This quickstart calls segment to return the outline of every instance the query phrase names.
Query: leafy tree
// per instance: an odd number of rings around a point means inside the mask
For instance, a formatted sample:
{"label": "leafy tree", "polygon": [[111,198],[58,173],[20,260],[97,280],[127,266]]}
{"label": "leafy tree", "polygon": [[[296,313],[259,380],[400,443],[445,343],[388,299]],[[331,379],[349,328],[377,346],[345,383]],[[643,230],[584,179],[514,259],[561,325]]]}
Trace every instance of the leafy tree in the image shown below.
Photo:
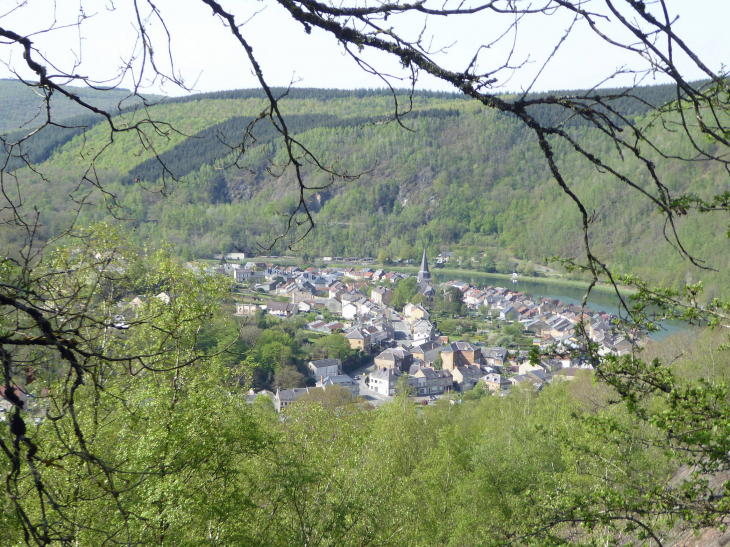
{"label": "leafy tree", "polygon": [[417,251],[410,245],[404,242],[400,249],[399,253],[399,257],[404,261],[411,260],[417,260],[418,256]]}
{"label": "leafy tree", "polygon": [[258,340],[261,335],[262,330],[257,326],[253,324],[247,324],[242,326],[239,332],[239,337],[242,342],[248,346],[251,347],[255,346]]}
{"label": "leafy tree", "polygon": [[278,416],[272,398],[266,395],[259,395],[252,401],[252,408],[263,416],[264,420],[273,421],[278,421]]}
{"label": "leafy tree", "polygon": [[[182,268],[167,251],[139,252],[108,227],[78,228],[105,209],[142,224],[147,214],[177,225],[180,250],[209,225],[216,230],[201,248],[227,247],[247,237],[236,223],[246,217],[272,245],[294,248],[314,229],[311,189],[322,190],[316,179],[352,181],[369,169],[384,147],[351,154],[354,171],[342,167],[326,139],[308,141],[288,123],[287,92],[270,87],[235,14],[213,0],[203,4],[226,26],[250,62],[262,90],[252,98],[239,149],[217,164],[240,165],[238,151],[249,150],[254,173],[272,173],[296,189],[294,196],[268,205],[258,198],[241,218],[234,207],[213,208],[225,218],[211,218],[199,198],[224,202],[228,197],[212,170],[179,182],[184,206],[143,206],[140,185],[167,193],[174,168],[164,154],[210,125],[188,115],[184,101],[164,106],[168,122],[156,119],[147,106],[111,113],[92,105],[90,95],[64,87],[70,81],[96,88],[103,79],[63,70],[54,55],[66,49],[47,42],[43,56],[32,41],[57,26],[15,32],[5,23],[0,31],[4,46],[24,50],[11,69],[42,96],[40,126],[3,136],[0,352],[5,397],[12,407],[0,429],[6,505],[1,522],[8,544],[198,544],[202,541],[233,544],[467,544],[493,542],[546,544],[626,542],[629,535],[659,544],[675,525],[724,525],[727,513],[728,428],[727,381],[660,357],[646,358],[637,349],[622,357],[598,355],[584,331],[576,357],[596,367],[597,375],[611,391],[610,408],[591,408],[560,385],[539,394],[517,388],[509,398],[487,397],[480,404],[418,410],[402,395],[368,421],[358,406],[328,412],[319,404],[292,406],[284,423],[265,422],[288,441],[259,459],[272,441],[236,392],[242,372],[230,361],[227,340],[214,344],[204,332],[228,297],[228,282]],[[730,305],[713,294],[703,306],[701,285],[687,278],[703,256],[724,255],[692,226],[730,208],[726,185],[729,101],[727,76],[703,63],[680,37],[666,2],[550,2],[540,5],[509,1],[457,7],[419,3],[339,5],[283,0],[278,3],[294,21],[335,38],[363,68],[393,82],[359,55],[373,52],[395,61],[415,80],[422,71],[450,86],[467,102],[459,129],[479,118],[504,135],[505,145],[491,157],[459,163],[432,155],[425,164],[394,146],[405,181],[434,177],[438,202],[450,213],[425,226],[427,205],[402,206],[390,181],[346,197],[371,199],[371,210],[398,218],[398,237],[448,243],[498,245],[520,259],[554,239],[566,273],[591,282],[625,283],[636,290],[630,303],[616,290],[627,320],[619,325],[628,336],[654,327],[652,313],[727,327]],[[643,64],[607,74],[603,84],[628,72],[638,80],[659,74],[671,81],[672,96],[643,97],[635,87],[563,92],[506,94],[497,88],[513,60],[479,57],[501,48],[479,46],[474,61],[454,70],[428,51],[428,35],[406,36],[425,17],[488,17],[485,27],[515,30],[525,22],[564,15],[574,22],[549,51],[556,52],[580,27]],[[677,253],[661,288],[634,277],[615,275],[625,266],[642,267],[643,250],[619,244],[638,224],[626,213],[608,230],[596,230],[603,204],[630,201],[636,194],[647,201],[635,212],[645,225],[657,225]],[[159,79],[186,88],[181,75],[165,64],[151,27],[163,14],[150,4],[151,14],[133,10],[134,39],[145,46],[121,68],[134,74],[132,95],[138,97],[142,83]],[[293,335],[282,330],[260,337],[244,366],[255,365],[268,377],[296,360]],[[523,197],[543,175],[573,207],[547,220],[530,232],[513,220],[537,215]],[[372,250],[381,219],[365,225],[355,215],[331,223],[348,234],[350,249]],[[497,206],[471,199],[477,192],[467,186],[446,189],[453,168],[467,181],[485,180],[508,196]],[[93,116],[76,124],[59,124],[50,104],[61,96]],[[39,217],[54,185],[65,199],[54,226]],[[712,182],[684,174],[684,160],[715,166]],[[121,170],[127,201],[123,206],[106,183],[108,173]],[[135,167],[148,159],[160,166],[156,178],[133,176]],[[572,242],[547,229],[550,220],[572,228]],[[692,83],[677,58],[684,59],[705,78]],[[126,312],[118,304],[141,292],[145,301]],[[609,233],[612,255],[595,243],[599,232]],[[28,419],[35,404],[48,412],[45,422]],[[358,126],[383,126],[382,109]],[[494,266],[510,274],[514,265],[505,253]],[[239,106],[216,111],[216,123],[226,121]],[[419,154],[441,148],[420,137]],[[36,167],[53,154],[57,162],[47,172]],[[55,246],[59,233],[74,237],[72,245]],[[402,102],[394,91],[395,119],[402,120]],[[403,282],[398,306],[414,297]],[[605,180],[618,183],[619,195],[610,194]],[[383,31],[381,22],[392,14],[393,26]],[[423,491],[442,503],[424,503]],[[509,155],[517,140],[529,144]],[[682,466],[689,474],[669,480]],[[80,26],[97,20],[82,15]],[[526,157],[540,157],[537,169]]]}
{"label": "leafy tree", "polygon": [[522,335],[524,327],[521,323],[514,323],[510,325],[505,325],[503,328],[503,332],[509,336],[518,337]]}
{"label": "leafy tree", "polygon": [[314,344],[317,358],[339,359],[344,363],[353,357],[357,352],[350,347],[348,340],[341,334],[331,334],[317,339]]}
{"label": "leafy tree", "polygon": [[255,383],[258,387],[268,385],[274,380],[275,374],[280,368],[287,367],[291,367],[294,363],[294,346],[292,338],[286,333],[278,329],[269,329],[262,331],[254,348],[251,354],[251,361],[254,365]]}
{"label": "leafy tree", "polygon": [[491,395],[489,389],[484,382],[478,382],[473,389],[466,392],[462,394],[462,399],[466,401],[477,401],[481,399],[485,396]]}
{"label": "leafy tree", "polygon": [[455,315],[464,316],[468,314],[468,310],[466,306],[463,302],[463,293],[458,289],[451,287],[445,295],[443,295],[438,292],[434,298],[433,303],[434,310],[451,315]]}
{"label": "leafy tree", "polygon": [[276,371],[274,375],[274,385],[282,389],[288,389],[301,387],[305,387],[305,376],[292,366],[281,366]]}
{"label": "leafy tree", "polygon": [[340,386],[329,386],[324,389],[318,388],[310,389],[309,393],[297,402],[306,405],[316,405],[326,409],[339,408],[349,408],[361,402],[355,400],[348,389]]}
{"label": "leafy tree", "polygon": [[402,310],[408,302],[410,302],[416,294],[417,290],[417,281],[415,277],[409,277],[398,282],[393,292],[393,297],[391,301],[391,306],[395,309]]}
{"label": "leafy tree", "polygon": [[506,256],[502,256],[496,264],[496,272],[504,274],[509,274],[514,272],[514,263]]}
{"label": "leafy tree", "polygon": [[407,374],[404,374],[399,377],[395,387],[395,392],[398,397],[407,399],[409,397],[414,394],[414,389],[411,385]]}
{"label": "leafy tree", "polygon": [[[178,481],[178,477],[195,469],[206,474],[241,448],[255,452],[264,438],[243,408],[235,404],[239,372],[231,368],[220,353],[209,353],[197,345],[197,335],[207,325],[220,323],[223,337],[228,330],[218,310],[228,291],[227,282],[184,269],[165,252],[141,253],[132,247],[111,227],[103,224],[84,231],[66,247],[58,247],[30,278],[27,271],[10,261],[2,262],[3,278],[30,291],[24,296],[3,295],[2,304],[24,311],[10,320],[2,315],[2,353],[7,399],[13,404],[8,425],[0,426],[0,445],[5,455],[6,497],[13,520],[9,534],[11,545],[26,540],[41,545],[80,543],[96,544],[111,540],[120,528],[131,542],[141,541],[153,527],[174,542],[192,530],[168,529],[174,518],[166,500],[189,499],[185,508],[172,503],[193,520],[203,516],[202,497],[208,497],[212,504],[225,503],[229,492],[213,492],[206,480]],[[135,305],[126,300],[141,285],[156,287]],[[37,401],[30,405],[21,400],[20,387]],[[156,296],[158,290],[172,296],[168,300]],[[241,437],[230,436],[233,422]],[[93,513],[95,526],[83,525]],[[63,497],[63,506],[48,500]],[[73,491],[57,489],[63,484],[70,485]],[[113,317],[124,312],[124,322]]]}
{"label": "leafy tree", "polygon": [[497,264],[493,257],[485,253],[485,256],[480,260],[478,269],[483,272],[492,273],[497,272]]}

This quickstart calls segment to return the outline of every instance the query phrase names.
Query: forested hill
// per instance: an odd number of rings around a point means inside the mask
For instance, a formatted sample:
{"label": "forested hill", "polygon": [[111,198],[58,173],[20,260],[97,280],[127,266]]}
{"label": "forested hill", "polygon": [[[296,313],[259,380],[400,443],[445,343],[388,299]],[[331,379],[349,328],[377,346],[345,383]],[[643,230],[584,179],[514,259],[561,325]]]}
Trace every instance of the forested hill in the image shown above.
{"label": "forested hill", "polygon": [[[308,197],[318,224],[299,252],[318,255],[418,258],[423,245],[432,253],[444,248],[466,257],[465,263],[486,271],[512,271],[512,257],[536,262],[553,255],[578,256],[582,250],[578,210],[552,180],[533,135],[511,117],[484,109],[481,105],[449,93],[416,93],[411,104],[406,94],[399,96],[405,129],[392,120],[393,98],[385,90],[292,90],[281,104],[291,130],[323,163],[361,177],[353,182],[338,181]],[[232,249],[254,250],[279,236],[298,199],[290,172],[275,178],[284,159],[281,143],[266,118],[257,123],[243,159],[235,151],[251,121],[266,107],[261,91],[238,90],[166,100],[149,110],[154,119],[170,123],[177,131],[157,135],[152,141],[159,160],[131,134],[120,134],[96,163],[96,175],[117,198],[118,213],[138,240],[168,241],[184,256],[208,257]],[[686,245],[719,271],[699,274],[664,241],[662,219],[647,202],[564,147],[556,144],[556,158],[570,186],[600,218],[592,233],[598,254],[619,271],[640,274],[669,285],[703,278],[710,294],[730,294],[730,285],[723,274],[730,259],[724,218],[685,216],[678,227]],[[108,129],[88,119],[86,131],[46,128],[27,142],[25,151],[55,183],[51,186],[25,170],[20,177],[28,203],[37,204],[48,236],[70,220],[69,195],[75,192],[83,161],[107,143]],[[689,191],[705,197],[727,188],[726,175],[708,164],[663,162],[660,167],[671,192]],[[612,107],[629,119],[641,119],[650,104],[661,105],[675,98],[672,86],[638,88],[635,99],[612,103]],[[567,120],[565,126],[582,142],[610,155],[611,147],[598,132],[581,122]],[[655,136],[676,153],[686,153],[675,134],[657,128]],[[329,184],[329,176],[306,165],[304,178],[312,186]],[[101,205],[84,208],[81,220],[87,223],[109,214]],[[161,160],[178,180],[165,176],[166,198],[148,189],[161,187]],[[537,117],[554,117],[557,113],[546,108],[531,113]],[[125,122],[139,120],[140,113],[127,112]],[[623,165],[628,172],[638,168],[628,158]],[[3,245],[18,244],[5,232]]]}
{"label": "forested hill", "polygon": [[[45,107],[43,103],[44,97],[33,89],[16,80],[8,79],[0,79],[0,134],[20,128],[34,128],[40,126],[45,120]],[[92,105],[105,111],[112,113],[117,112],[122,109],[131,107],[141,99],[132,96],[130,91],[122,88],[105,90],[96,90],[87,88],[67,86],[65,89]],[[55,93],[51,99],[52,114],[56,122],[85,114],[84,109],[60,93]],[[147,100],[154,101],[163,98],[155,95],[149,95]]]}

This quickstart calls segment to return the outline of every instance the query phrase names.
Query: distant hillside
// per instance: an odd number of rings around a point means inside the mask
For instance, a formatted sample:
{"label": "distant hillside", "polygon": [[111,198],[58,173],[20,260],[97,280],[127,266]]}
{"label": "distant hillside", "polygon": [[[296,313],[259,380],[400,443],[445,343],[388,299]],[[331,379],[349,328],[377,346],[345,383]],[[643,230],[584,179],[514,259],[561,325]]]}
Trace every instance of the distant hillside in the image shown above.
{"label": "distant hillside", "polygon": [[[423,245],[432,253],[445,248],[465,257],[465,264],[486,271],[512,271],[511,257],[538,262],[551,255],[580,256],[582,247],[578,211],[553,181],[533,135],[514,119],[451,93],[416,93],[411,113],[402,119],[409,131],[394,123],[385,123],[393,108],[393,99],[386,91],[292,90],[281,104],[292,132],[326,165],[361,176],[350,184],[338,180],[308,197],[318,226],[299,251],[309,255],[419,257]],[[296,187],[289,171],[278,177],[284,157],[281,142],[265,118],[256,125],[244,157],[231,166],[247,125],[266,107],[259,90],[238,90],[167,100],[150,110],[154,119],[168,122],[179,131],[150,136],[159,160],[130,134],[120,134],[97,163],[97,176],[118,197],[119,213],[138,241],[166,239],[184,256],[206,257],[233,249],[253,250],[274,240],[297,201]],[[719,271],[699,272],[681,259],[663,237],[663,221],[646,200],[593,167],[563,144],[556,144],[556,159],[571,187],[600,219],[591,231],[596,251],[618,271],[636,273],[670,285],[702,278],[711,295],[730,294],[727,276],[730,258],[725,221],[718,217],[684,217],[678,224],[686,245]],[[90,119],[86,133],[46,128],[28,142],[26,151],[55,183],[52,187],[27,172],[20,177],[29,203],[38,204],[48,235],[65,223],[70,195],[76,191],[81,155],[87,156],[107,144],[108,129]],[[711,164],[662,161],[659,169],[671,191],[708,196],[728,188],[727,175]],[[637,99],[617,100],[611,107],[630,120],[640,120],[651,104],[660,105],[675,98],[672,86],[652,86],[636,90]],[[576,139],[607,157],[616,153],[602,134],[578,120],[560,120]],[[655,127],[655,137],[676,154],[689,154],[676,134]],[[330,178],[304,162],[304,177],[310,186],[326,186]],[[160,159],[179,181],[166,177],[167,199],[143,189],[156,187],[163,172]],[[103,207],[92,206],[81,211],[83,223],[108,216]],[[559,112],[545,107],[532,112],[536,117],[555,119]],[[635,173],[640,167],[628,157],[620,166],[628,173]],[[140,115],[128,113],[125,121],[138,121]],[[285,252],[280,244],[273,251]]]}
{"label": "distant hillside", "polygon": [[[43,98],[31,88],[16,80],[0,79],[0,133],[6,132],[23,127],[28,128],[38,127],[42,123],[45,112],[41,110]],[[134,97],[130,98],[130,93],[127,89],[96,90],[80,87],[72,87],[67,88],[94,106],[111,113],[119,111],[120,103],[122,108],[130,107],[140,99]],[[69,99],[56,93],[51,99],[52,111],[56,121],[87,114],[85,110]],[[158,100],[158,96],[150,95],[149,100]]]}

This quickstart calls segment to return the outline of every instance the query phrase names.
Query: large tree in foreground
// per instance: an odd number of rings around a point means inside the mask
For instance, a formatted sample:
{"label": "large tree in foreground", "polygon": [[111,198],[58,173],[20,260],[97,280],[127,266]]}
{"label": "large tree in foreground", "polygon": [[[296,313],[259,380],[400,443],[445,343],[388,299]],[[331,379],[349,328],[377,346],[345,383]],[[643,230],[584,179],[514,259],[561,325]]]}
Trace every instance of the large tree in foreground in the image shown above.
{"label": "large tree in foreground", "polygon": [[[136,116],[113,116],[63,86],[70,83],[96,88],[108,85],[74,67],[65,71],[34,45],[36,34],[11,28],[12,14],[0,17],[2,47],[17,52],[13,66],[41,96],[40,126],[0,138],[7,153],[0,174],[0,227],[25,233],[26,245],[17,256],[0,255],[0,348],[4,394],[13,405],[0,436],[8,518],[3,524],[23,531],[26,543],[40,545],[73,542],[135,544],[139,538],[169,545],[171,534],[180,530],[169,505],[178,501],[209,508],[210,542],[217,537],[212,523],[220,523],[235,502],[248,503],[242,492],[216,489],[191,470],[207,469],[223,485],[229,465],[210,444],[225,441],[229,453],[255,453],[263,440],[244,412],[236,413],[249,444],[238,447],[231,432],[211,429],[205,419],[225,413],[227,372],[216,368],[216,357],[196,350],[197,334],[224,288],[183,270],[163,255],[152,268],[141,255],[99,231],[79,231],[72,220],[65,229],[77,243],[52,254],[53,242],[38,240],[43,217],[25,201],[14,168],[36,169],[23,146],[30,136],[62,125],[50,106],[58,94],[106,121],[110,147],[119,134],[133,133],[143,147],[154,150],[156,138],[170,137],[177,129],[152,117],[141,94],[147,77],[185,87],[168,55],[170,34],[151,30],[165,25],[165,12],[153,2],[132,1],[132,20],[139,39],[132,55],[123,62],[118,82],[132,76]],[[584,260],[569,265],[589,271],[592,288],[598,280],[617,281],[602,257],[592,250],[591,233],[599,214],[584,207],[556,159],[556,147],[566,147],[605,175],[607,183],[626,185],[666,219],[666,237],[686,259],[702,269],[709,258],[689,254],[676,229],[679,216],[728,211],[730,194],[719,189],[716,196],[674,195],[663,177],[663,164],[678,161],[719,163],[728,170],[730,89],[725,74],[706,66],[675,31],[675,19],[666,2],[566,0],[384,3],[380,2],[341,3],[304,0],[277,0],[277,5],[308,32],[323,32],[335,38],[354,62],[393,89],[392,121],[407,130],[409,103],[394,92],[404,75],[387,76],[367,53],[372,51],[398,62],[413,86],[422,73],[435,77],[487,108],[511,115],[532,132],[554,181],[580,211]],[[649,433],[638,439],[629,419],[593,423],[616,451],[648,442],[655,450],[681,454],[681,462],[694,472],[689,480],[657,490],[638,483],[632,497],[620,500],[613,489],[597,489],[581,497],[559,496],[547,520],[522,536],[524,540],[567,523],[594,527],[626,522],[657,542],[658,516],[683,517],[696,525],[721,524],[726,520],[728,483],[712,487],[706,477],[728,469],[728,398],[725,385],[677,377],[666,361],[643,362],[640,355],[601,359],[587,342],[581,353],[594,364],[636,421],[644,422]],[[635,56],[637,65],[606,74],[603,85],[630,74],[633,82],[614,91],[533,94],[529,85],[518,94],[504,95],[508,75],[525,68],[510,48],[495,60],[496,41],[510,41],[530,19],[550,21],[558,14],[569,16],[565,34],[548,48],[554,52],[564,48],[569,34],[584,27],[612,47]],[[284,147],[285,162],[270,166],[272,173],[294,172],[300,198],[281,237],[296,245],[314,226],[306,197],[322,187],[306,184],[303,173],[310,168],[348,181],[358,175],[324,162],[291,132],[281,108],[283,97],[270,85],[246,36],[245,20],[230,3],[199,0],[232,36],[264,91],[267,107],[247,127],[243,140],[228,145],[242,156],[253,142],[256,126],[270,123]],[[639,279],[625,278],[639,289],[636,305],[622,300],[628,328],[648,327],[650,309],[725,325],[730,307],[725,303],[698,304],[699,285],[675,293],[646,286]],[[504,33],[477,48],[465,67],[453,68],[431,44],[428,32],[412,33],[413,25],[429,18],[479,18],[487,26],[503,25]],[[644,103],[634,88],[659,72],[677,88],[673,102],[650,105],[650,114],[639,120],[623,115],[617,105],[626,99]],[[113,214],[116,202],[96,176],[95,163],[107,148],[92,152],[77,184],[90,193],[75,193],[79,210],[94,195],[101,195]],[[45,376],[53,389],[42,394],[47,424],[37,430],[28,423],[25,396]],[[116,319],[114,309],[123,296],[138,292],[151,297],[165,291],[173,300],[148,298],[135,317]],[[572,123],[577,119],[600,132],[611,145],[611,151],[582,142]],[[671,157],[657,137],[663,131],[679,132],[686,142],[685,156]],[[393,453],[410,475],[418,451],[405,445]],[[80,499],[106,509],[102,520],[77,512]],[[293,481],[285,493],[298,510],[299,477],[286,476],[284,465],[281,478]],[[146,513],[137,516],[135,496],[142,491],[151,502]],[[679,57],[704,75],[700,82],[689,81]],[[197,400],[201,390],[213,394],[218,386],[219,397]],[[600,445],[582,446],[584,452],[600,455]],[[81,12],[80,29],[95,23]],[[344,516],[335,526],[346,531],[351,523]],[[205,363],[216,373],[198,375]],[[556,534],[549,539],[559,544],[567,536]],[[54,27],[33,30],[53,36]],[[174,171],[160,161],[167,178]],[[202,405],[204,413],[192,412],[193,405]],[[306,485],[317,491],[316,479]]]}

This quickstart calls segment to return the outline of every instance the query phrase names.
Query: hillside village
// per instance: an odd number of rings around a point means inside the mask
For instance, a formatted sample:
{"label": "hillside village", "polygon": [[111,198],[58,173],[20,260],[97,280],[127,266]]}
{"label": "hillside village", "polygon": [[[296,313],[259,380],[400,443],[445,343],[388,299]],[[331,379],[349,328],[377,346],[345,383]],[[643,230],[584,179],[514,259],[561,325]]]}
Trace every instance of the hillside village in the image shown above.
{"label": "hillside village", "polygon": [[364,396],[376,404],[387,400],[406,387],[412,395],[426,403],[448,393],[464,393],[476,388],[506,395],[513,386],[522,384],[538,390],[555,379],[571,380],[580,368],[592,368],[579,357],[530,360],[528,349],[510,349],[503,347],[487,347],[476,342],[452,339],[439,330],[439,323],[429,310],[428,302],[439,292],[450,297],[457,291],[470,315],[482,315],[498,329],[504,325],[519,324],[527,342],[541,350],[556,349],[555,353],[568,353],[582,343],[575,331],[580,320],[586,321],[588,335],[602,354],[626,354],[634,342],[612,329],[617,318],[611,314],[499,287],[486,286],[479,288],[458,280],[433,286],[425,250],[415,284],[421,301],[417,304],[409,302],[401,310],[391,307],[395,287],[412,275],[373,267],[315,267],[280,266],[274,263],[248,261],[241,264],[230,263],[225,259],[208,271],[231,277],[235,284],[249,287],[259,300],[236,302],[235,315],[249,316],[261,313],[286,318],[301,314],[315,315],[316,319],[307,323],[305,328],[315,334],[342,333],[352,348],[364,356],[372,356],[371,365],[353,375],[346,374],[339,359],[326,359],[308,362],[309,374],[315,383],[314,387],[279,389],[271,394],[278,411],[312,390],[336,385],[346,389],[354,396]]}

